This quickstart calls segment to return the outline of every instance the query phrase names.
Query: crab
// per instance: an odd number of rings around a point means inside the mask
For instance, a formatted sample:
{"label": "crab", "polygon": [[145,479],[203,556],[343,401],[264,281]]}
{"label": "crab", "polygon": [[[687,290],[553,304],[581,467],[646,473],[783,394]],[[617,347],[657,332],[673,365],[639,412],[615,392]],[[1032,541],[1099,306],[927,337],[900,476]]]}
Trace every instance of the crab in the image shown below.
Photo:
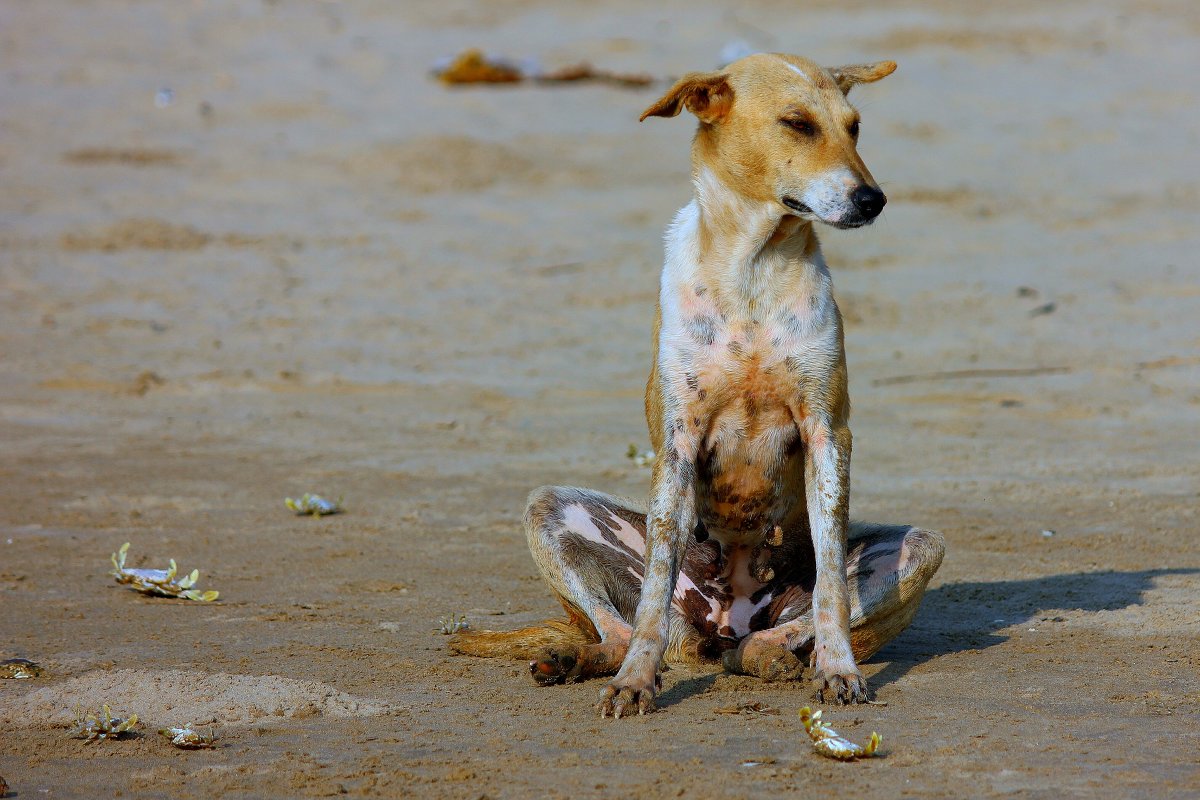
{"label": "crab", "polygon": [[447,618],[440,618],[438,631],[444,635],[453,635],[470,627],[465,615],[458,615],[453,613]]}
{"label": "crab", "polygon": [[335,514],[342,512],[341,504],[343,499],[340,495],[337,501],[330,501],[315,494],[306,493],[298,499],[285,498],[285,505],[299,515],[310,515],[316,517]]}
{"label": "crab", "polygon": [[190,722],[181,727],[170,727],[159,729],[158,733],[169,739],[174,746],[184,749],[199,749],[213,747],[217,737],[211,727],[207,734],[193,730]]}
{"label": "crab", "polygon": [[853,760],[874,755],[882,740],[879,734],[874,731],[865,747],[858,745],[846,739],[821,720],[822,713],[819,709],[815,713],[810,707],[806,706],[799,710],[800,718],[813,743],[814,751],[823,756],[840,760]]}
{"label": "crab", "polygon": [[41,666],[35,662],[21,658],[0,661],[0,678],[15,679],[28,679],[38,677],[42,671]]}
{"label": "crab", "polygon": [[112,715],[109,705],[103,704],[99,714],[91,714],[81,715],[67,735],[71,738],[80,738],[85,739],[87,743],[110,738],[115,738],[132,729],[138,722],[138,718],[135,713],[124,719]]}
{"label": "crab", "polygon": [[216,600],[220,593],[214,590],[202,591],[192,588],[199,577],[199,570],[193,570],[188,576],[176,579],[178,571],[175,560],[171,558],[168,570],[138,569],[125,568],[125,562],[130,543],[126,542],[112,557],[114,569],[111,573],[119,584],[125,584],[142,593],[168,597],[178,597],[195,601],[208,602]]}

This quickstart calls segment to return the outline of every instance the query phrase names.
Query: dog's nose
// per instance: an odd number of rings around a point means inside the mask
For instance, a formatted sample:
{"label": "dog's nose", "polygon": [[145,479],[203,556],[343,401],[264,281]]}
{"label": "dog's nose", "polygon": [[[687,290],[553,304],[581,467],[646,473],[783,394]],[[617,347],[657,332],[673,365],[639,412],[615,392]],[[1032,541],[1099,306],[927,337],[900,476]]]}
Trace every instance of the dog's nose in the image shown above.
{"label": "dog's nose", "polygon": [[854,205],[866,219],[873,219],[881,212],[886,202],[886,196],[879,189],[863,185],[855,189],[851,195],[851,199]]}

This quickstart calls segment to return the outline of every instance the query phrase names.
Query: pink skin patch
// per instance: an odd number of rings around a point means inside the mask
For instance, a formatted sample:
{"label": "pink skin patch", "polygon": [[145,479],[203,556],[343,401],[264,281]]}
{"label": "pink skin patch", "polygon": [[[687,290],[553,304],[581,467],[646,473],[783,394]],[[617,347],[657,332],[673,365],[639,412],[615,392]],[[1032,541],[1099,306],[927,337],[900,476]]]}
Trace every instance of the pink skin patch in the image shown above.
{"label": "pink skin patch", "polygon": [[[705,581],[704,592],[686,572],[680,571],[672,597],[672,605],[677,612],[694,623],[706,619],[721,636],[739,639],[752,632],[752,621],[756,614],[771,603],[773,595],[766,591],[756,599],[751,598],[765,586],[750,573],[752,554],[751,547],[736,546],[727,548],[723,572]],[[640,530],[607,510],[590,509],[578,503],[563,508],[563,519],[568,528],[585,539],[603,547],[619,550],[644,562],[645,554],[645,540]],[[610,531],[602,531],[593,519],[593,514],[603,514]],[[697,601],[708,607],[707,613],[698,620]],[[629,573],[640,581],[644,577],[630,566]]]}
{"label": "pink skin patch", "polygon": [[[563,518],[568,528],[586,539],[602,546],[612,548],[613,544],[602,533],[593,521],[591,513],[583,505],[573,504],[563,508]],[[624,520],[606,511],[600,511],[608,516],[609,522],[616,528],[615,535],[622,546],[633,553],[644,562],[645,554],[645,539],[640,531]],[[682,571],[678,578],[673,596],[673,605],[682,613],[684,596],[690,590],[700,594],[697,585]],[[630,573],[641,582],[643,575],[630,569]],[[716,614],[717,606],[713,601],[707,600]]]}
{"label": "pink skin patch", "polygon": [[862,570],[869,573],[852,587],[852,592],[856,587],[858,596],[853,604],[861,608],[871,604],[871,599],[879,596],[905,567],[908,561],[907,543],[890,541],[873,545],[863,550],[852,553],[847,560],[847,571],[851,573]]}
{"label": "pink skin patch", "polygon": [[733,600],[727,609],[714,609],[714,615],[710,615],[709,619],[717,624],[719,629],[731,631],[734,638],[742,638],[751,632],[751,620],[755,614],[770,603],[773,598],[770,593],[766,593],[756,603],[750,597],[764,585],[750,575],[751,550],[745,547],[737,547],[728,554],[729,560],[728,570],[718,580],[727,585],[733,591]]}

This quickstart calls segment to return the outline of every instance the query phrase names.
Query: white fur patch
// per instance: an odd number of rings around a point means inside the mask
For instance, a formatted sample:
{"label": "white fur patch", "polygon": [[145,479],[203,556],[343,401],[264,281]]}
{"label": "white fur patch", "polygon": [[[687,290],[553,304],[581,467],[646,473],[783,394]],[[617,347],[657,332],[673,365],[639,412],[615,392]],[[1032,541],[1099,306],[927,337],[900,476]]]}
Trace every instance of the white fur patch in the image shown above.
{"label": "white fur patch", "polygon": [[845,169],[839,169],[815,178],[808,183],[801,197],[801,201],[812,210],[813,214],[823,221],[835,223],[840,222],[855,211],[850,196],[857,183],[854,175]]}
{"label": "white fur patch", "polygon": [[798,67],[793,64],[789,62],[785,62],[786,66],[791,70],[806,80],[807,82],[812,83],[812,81],[806,73]]}

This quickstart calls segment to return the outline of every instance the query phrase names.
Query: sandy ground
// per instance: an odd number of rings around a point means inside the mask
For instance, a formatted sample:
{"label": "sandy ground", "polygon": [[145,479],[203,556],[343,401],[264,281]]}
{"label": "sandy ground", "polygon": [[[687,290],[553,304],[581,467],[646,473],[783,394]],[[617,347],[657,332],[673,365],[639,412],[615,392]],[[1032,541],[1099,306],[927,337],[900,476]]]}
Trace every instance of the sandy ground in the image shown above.
{"label": "sandy ground", "polygon": [[[18,797],[167,796],[689,797],[828,796],[1200,797],[1200,546],[1197,542],[1200,320],[1197,213],[1200,208],[1200,6],[1185,1],[973,4],[935,0],[892,11],[857,2],[666,3],[436,2],[102,2],[0,4],[0,659],[30,657],[47,667],[41,679],[0,681],[0,771]],[[812,756],[795,714],[810,692],[701,669],[670,669],[660,713],[615,724],[592,711],[599,683],[539,690],[519,664],[452,657],[435,628],[452,611],[479,627],[513,627],[557,612],[526,551],[519,521],[526,492],[542,483],[567,483],[644,497],[649,474],[624,458],[628,443],[647,443],[641,408],[663,225],[687,198],[689,120],[635,122],[655,92],[601,87],[444,89],[426,76],[435,59],[473,45],[558,66],[578,60],[665,77],[716,65],[722,46],[732,40],[835,62],[894,57],[901,70],[853,96],[864,111],[862,153],[891,198],[884,219],[867,231],[822,234],[845,315],[855,414],[853,515],[944,530],[949,553],[913,626],[864,667],[884,705],[826,712],[847,735],[884,734],[885,758],[845,766]],[[198,567],[220,603],[147,599],[112,583],[107,556],[128,540],[134,565]],[[72,708],[104,702],[144,718],[141,736],[91,745],[64,738]],[[204,752],[174,751],[152,730],[188,720],[217,725],[221,746]],[[320,520],[292,517],[281,501],[306,490],[345,496],[347,514]],[[715,711],[748,700],[779,708],[779,716],[726,716]],[[938,370],[1042,370],[1026,375],[931,377]]]}

